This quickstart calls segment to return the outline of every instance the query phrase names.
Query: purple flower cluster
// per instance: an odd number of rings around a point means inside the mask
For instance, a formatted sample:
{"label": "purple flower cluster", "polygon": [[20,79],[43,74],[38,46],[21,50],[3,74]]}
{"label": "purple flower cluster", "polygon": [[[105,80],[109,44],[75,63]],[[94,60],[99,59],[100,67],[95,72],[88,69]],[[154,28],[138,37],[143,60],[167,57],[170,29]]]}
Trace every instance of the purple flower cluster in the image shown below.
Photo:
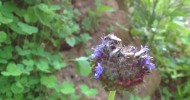
{"label": "purple flower cluster", "polygon": [[[128,46],[122,45],[121,40],[121,39],[117,37],[113,34],[109,34],[109,35],[102,37],[102,43],[98,45],[93,49],[94,53],[89,57],[94,61],[95,65],[93,69],[95,79],[99,79],[104,85],[107,89],[108,90],[117,89],[123,87],[127,88],[133,86],[142,82],[143,80],[144,75],[148,73],[152,70],[155,69],[155,66],[153,62],[152,63],[153,58],[149,55],[149,48],[146,46],[143,47],[142,45],[140,49],[139,49],[134,46]],[[108,83],[107,85],[107,81],[112,81]]]}
{"label": "purple flower cluster", "polygon": [[[101,44],[96,46],[96,48],[93,48],[94,52],[90,57],[92,59],[97,59],[102,57],[102,51],[106,44],[106,42],[102,37],[102,43]],[[95,73],[94,78],[97,79],[98,79],[103,72],[103,68],[101,64],[99,63],[97,63],[97,67],[96,65],[94,72],[95,70]]]}

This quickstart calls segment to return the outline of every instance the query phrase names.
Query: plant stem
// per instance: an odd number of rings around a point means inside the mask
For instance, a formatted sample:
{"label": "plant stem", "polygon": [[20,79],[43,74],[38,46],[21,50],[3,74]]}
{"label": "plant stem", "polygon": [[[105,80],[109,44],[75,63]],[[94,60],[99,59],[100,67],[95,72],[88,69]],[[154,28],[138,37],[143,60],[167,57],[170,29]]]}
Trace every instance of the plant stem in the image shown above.
{"label": "plant stem", "polygon": [[114,100],[116,91],[110,91],[109,93],[108,100]]}

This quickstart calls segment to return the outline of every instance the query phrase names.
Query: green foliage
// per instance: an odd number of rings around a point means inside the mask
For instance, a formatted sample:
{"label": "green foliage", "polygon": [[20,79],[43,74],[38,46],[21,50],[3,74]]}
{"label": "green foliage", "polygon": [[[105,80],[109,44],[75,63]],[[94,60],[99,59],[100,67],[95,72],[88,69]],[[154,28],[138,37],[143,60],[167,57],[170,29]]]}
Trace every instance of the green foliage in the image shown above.
{"label": "green foliage", "polygon": [[14,63],[9,63],[6,68],[6,71],[2,71],[1,74],[5,76],[20,76],[22,73],[21,69],[18,67],[20,66],[18,66]]}
{"label": "green foliage", "polygon": [[82,23],[82,29],[87,31],[94,30],[95,30],[96,27],[102,19],[100,17],[103,12],[111,12],[115,10],[112,8],[112,7],[104,5],[101,4],[101,0],[95,0],[96,8],[94,9],[88,9],[88,14],[87,12],[88,16],[88,17],[85,18]]}
{"label": "green foliage", "polygon": [[[190,53],[189,55],[190,45],[190,32],[185,23],[186,22],[185,18],[190,15],[189,10],[190,3],[189,0],[133,0],[129,0],[126,4],[127,9],[129,9],[130,17],[132,22],[132,26],[131,30],[129,30],[134,36],[138,36],[143,42],[150,46],[153,52],[152,54],[155,58],[157,68],[160,69],[164,83],[167,87],[173,88],[175,88],[171,90],[179,90],[178,94],[174,92],[169,89],[163,89],[162,93],[163,93],[166,98],[164,99],[171,99],[171,98],[173,94],[177,95],[181,99],[189,98],[189,92],[179,92],[184,88],[185,88],[187,84],[181,84],[184,82],[189,82],[188,77],[190,74],[189,65],[190,65],[189,61]],[[174,86],[174,85],[178,87],[179,88],[171,87],[169,86]],[[177,98],[174,99],[178,100]]]}
{"label": "green foliage", "polygon": [[94,96],[98,94],[98,91],[96,89],[90,88],[86,85],[84,84],[80,86],[81,92],[88,96]]}
{"label": "green foliage", "polygon": [[4,31],[0,31],[0,42],[4,42],[6,40],[7,36],[7,35]]}
{"label": "green foliage", "polygon": [[90,62],[89,62],[87,57],[79,57],[81,58],[77,58],[75,59],[76,63],[76,68],[78,73],[84,76],[88,76],[91,72],[91,67],[89,66],[91,66]]}
{"label": "green foliage", "polygon": [[64,94],[71,94],[75,93],[75,90],[74,85],[68,82],[64,82],[62,85],[61,93],[62,92]]}
{"label": "green foliage", "polygon": [[48,88],[52,88],[56,86],[57,78],[55,76],[51,75],[52,76],[42,76],[40,80],[41,84],[47,86]]}
{"label": "green foliage", "polygon": [[[64,68],[67,64],[66,59],[65,61],[62,54],[59,50],[61,45],[65,40],[69,46],[73,47],[77,44],[86,42],[91,38],[88,33],[79,34],[80,30],[79,26],[75,21],[78,12],[72,6],[70,0],[64,0],[58,4],[53,4],[51,0],[23,0],[21,3],[16,0],[1,0],[0,3],[0,66],[0,70],[1,74],[0,79],[0,100],[48,100],[46,99],[57,100],[62,99],[68,100],[68,98],[73,99],[77,99],[81,96],[77,96],[75,92],[75,85],[64,80],[63,84],[58,84],[57,77],[53,74],[58,70]],[[90,72],[90,64],[85,57],[80,57],[82,58],[76,59],[76,63],[78,63],[79,73],[82,75],[87,76]],[[87,96],[95,95],[95,91],[87,88]]]}
{"label": "green foliage", "polygon": [[29,35],[33,33],[37,33],[38,31],[38,29],[36,27],[28,25],[22,22],[18,22],[17,25],[21,28],[21,32],[22,30],[24,34],[29,34]]}

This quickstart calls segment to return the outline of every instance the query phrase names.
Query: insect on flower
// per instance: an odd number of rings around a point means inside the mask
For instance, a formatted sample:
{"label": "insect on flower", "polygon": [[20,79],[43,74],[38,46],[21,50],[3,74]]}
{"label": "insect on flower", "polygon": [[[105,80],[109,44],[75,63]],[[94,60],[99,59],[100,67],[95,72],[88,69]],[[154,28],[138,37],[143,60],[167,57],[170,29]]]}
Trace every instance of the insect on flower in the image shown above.
{"label": "insect on flower", "polygon": [[147,54],[149,49],[148,50],[147,46],[143,47],[141,45],[141,50],[135,53],[134,57],[139,58],[141,55],[141,57],[146,54]]}
{"label": "insect on flower", "polygon": [[103,37],[102,39],[102,43],[96,46],[96,47],[92,56],[94,56],[98,59],[92,59],[95,64],[94,63],[93,70],[94,78],[101,81],[101,82],[104,86],[106,90],[113,90],[130,89],[139,84],[143,82],[143,79],[146,74],[151,72],[151,70],[155,69],[155,65],[152,62],[152,58],[149,54],[149,50],[147,46],[143,46],[139,49],[132,45],[128,46],[122,45],[121,39],[114,35],[115,34],[110,34],[108,35]]}

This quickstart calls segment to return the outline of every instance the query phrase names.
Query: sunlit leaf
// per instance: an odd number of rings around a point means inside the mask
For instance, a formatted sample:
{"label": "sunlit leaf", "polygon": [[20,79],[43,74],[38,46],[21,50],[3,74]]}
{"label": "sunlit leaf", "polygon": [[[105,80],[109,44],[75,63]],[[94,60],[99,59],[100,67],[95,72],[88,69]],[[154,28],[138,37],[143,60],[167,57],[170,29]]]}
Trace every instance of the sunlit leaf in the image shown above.
{"label": "sunlit leaf", "polygon": [[86,85],[84,84],[80,86],[81,92],[85,94],[87,96],[96,96],[98,94],[98,90],[91,88],[90,88]]}
{"label": "sunlit leaf", "polygon": [[73,47],[76,43],[76,41],[74,37],[67,37],[66,40],[67,44],[69,44],[69,46]]}
{"label": "sunlit leaf", "polygon": [[92,37],[90,37],[90,35],[86,33],[80,35],[82,41],[85,42],[90,41],[88,40],[92,39]]}
{"label": "sunlit leaf", "polygon": [[3,74],[5,76],[20,76],[22,73],[20,69],[19,69],[15,63],[9,63],[7,66],[6,71],[1,72],[1,74]]}
{"label": "sunlit leaf", "polygon": [[100,14],[104,12],[111,12],[115,10],[112,8],[112,7],[104,5],[100,5],[102,6],[98,6],[96,10],[97,14]]}
{"label": "sunlit leaf", "polygon": [[55,69],[60,69],[66,67],[67,64],[65,62],[53,61],[53,65]]}
{"label": "sunlit leaf", "polygon": [[75,59],[76,63],[76,68],[78,73],[84,76],[88,76],[91,72],[91,63],[89,62],[87,57],[79,57],[81,58],[77,58]]}
{"label": "sunlit leaf", "polygon": [[49,70],[49,66],[47,61],[40,60],[42,61],[39,61],[36,65],[38,70],[39,69],[41,71],[45,72],[49,72],[48,68]]}
{"label": "sunlit leaf", "polygon": [[65,83],[64,81],[62,85],[61,92],[64,94],[71,94],[75,93],[75,89],[73,84],[65,81]]}
{"label": "sunlit leaf", "polygon": [[52,76],[42,76],[40,80],[41,84],[42,84],[48,87],[48,88],[52,88],[56,85],[57,81],[57,78],[55,76],[51,75]]}
{"label": "sunlit leaf", "polygon": [[22,22],[19,22],[17,23],[18,25],[22,30],[24,32],[27,34],[37,33],[38,32],[38,28],[33,26],[31,26],[27,24]]}
{"label": "sunlit leaf", "polygon": [[13,19],[5,17],[0,13],[0,23],[7,24],[13,22]]}
{"label": "sunlit leaf", "polygon": [[17,83],[13,84],[12,83],[11,90],[14,94],[22,93],[24,91],[24,87],[22,85],[22,83],[21,85],[18,81]]}

